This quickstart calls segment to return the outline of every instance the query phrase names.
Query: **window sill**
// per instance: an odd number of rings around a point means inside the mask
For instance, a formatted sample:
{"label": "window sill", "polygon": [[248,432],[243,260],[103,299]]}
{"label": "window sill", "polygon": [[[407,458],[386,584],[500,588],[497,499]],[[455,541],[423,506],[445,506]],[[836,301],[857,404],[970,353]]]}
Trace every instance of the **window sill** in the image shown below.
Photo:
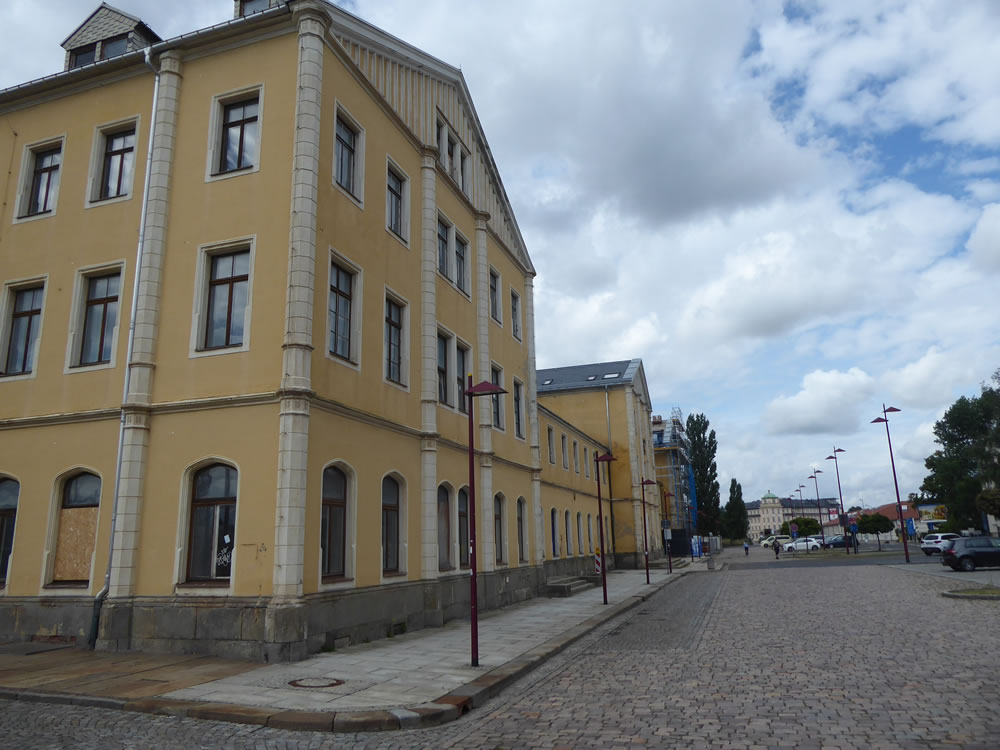
{"label": "window sill", "polygon": [[382,578],[405,578],[408,574],[404,571],[382,571]]}
{"label": "window sill", "polygon": [[351,577],[339,576],[323,576],[321,580],[322,584],[336,584],[351,583],[355,580]]}
{"label": "window sill", "polygon": [[208,176],[211,178],[218,178],[231,176],[250,172],[257,169],[257,165],[250,165],[222,171],[213,172]]}
{"label": "window sill", "polygon": [[88,589],[90,584],[89,581],[53,581],[43,586],[43,589],[47,590],[56,589]]}
{"label": "window sill", "polygon": [[397,241],[401,244],[408,250],[410,249],[410,244],[407,238],[390,227],[386,226],[386,231]]}
{"label": "window sill", "polygon": [[457,569],[453,566],[449,566],[447,567],[439,567],[439,573],[447,573],[455,571]]}
{"label": "window sill", "polygon": [[54,215],[54,209],[49,209],[49,210],[33,213],[15,216],[15,223],[35,220],[48,217]]}
{"label": "window sill", "polygon": [[345,187],[334,179],[333,182],[333,186],[353,203],[357,207],[361,210],[364,210],[364,204],[361,198],[354,194],[352,191]]}
{"label": "window sill", "polygon": [[85,208],[90,208],[118,203],[126,201],[132,198],[132,193],[130,191],[121,195],[98,198],[87,201]]}
{"label": "window sill", "polygon": [[230,585],[230,579],[215,579],[204,581],[187,581],[175,584],[175,589],[204,589],[209,588],[224,589],[228,589]]}

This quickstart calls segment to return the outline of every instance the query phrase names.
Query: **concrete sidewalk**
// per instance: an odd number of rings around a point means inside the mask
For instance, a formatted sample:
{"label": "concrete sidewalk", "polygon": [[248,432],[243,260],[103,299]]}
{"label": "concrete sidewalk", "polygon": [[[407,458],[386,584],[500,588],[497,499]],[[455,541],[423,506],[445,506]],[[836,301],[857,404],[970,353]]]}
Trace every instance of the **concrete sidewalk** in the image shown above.
{"label": "concrete sidewalk", "polygon": [[679,571],[650,570],[651,585],[646,585],[644,571],[615,571],[608,574],[608,606],[603,605],[600,586],[566,598],[540,598],[479,615],[479,668],[470,667],[470,622],[456,620],[445,625],[314,656],[299,662],[264,666],[214,657],[94,653],[63,645],[34,642],[0,645],[0,698],[78,704],[317,731],[356,732],[431,726],[458,718],[599,625],[633,607],[685,573],[706,568],[699,560]]}

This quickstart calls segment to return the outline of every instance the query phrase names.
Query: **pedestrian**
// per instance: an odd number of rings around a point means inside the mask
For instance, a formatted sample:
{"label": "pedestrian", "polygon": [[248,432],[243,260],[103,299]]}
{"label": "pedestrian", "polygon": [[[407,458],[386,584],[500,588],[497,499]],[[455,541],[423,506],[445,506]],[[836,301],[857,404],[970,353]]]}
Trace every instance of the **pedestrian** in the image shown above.
{"label": "pedestrian", "polygon": [[780,544],[778,539],[775,539],[772,546],[773,546],[776,560],[780,559],[779,555],[780,551]]}
{"label": "pedestrian", "polygon": [[745,556],[749,556],[749,542],[745,539],[743,546],[745,554]]}

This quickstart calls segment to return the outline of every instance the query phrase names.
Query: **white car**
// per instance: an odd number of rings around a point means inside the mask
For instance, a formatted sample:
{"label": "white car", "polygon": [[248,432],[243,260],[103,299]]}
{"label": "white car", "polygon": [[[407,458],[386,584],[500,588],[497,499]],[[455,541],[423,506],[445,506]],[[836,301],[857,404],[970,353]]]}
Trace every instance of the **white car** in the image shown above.
{"label": "white car", "polygon": [[817,540],[810,537],[805,537],[788,543],[783,546],[783,551],[790,552],[800,550],[810,551],[813,550],[821,550],[821,545]]}
{"label": "white car", "polygon": [[943,542],[950,540],[959,538],[960,534],[950,533],[929,533],[923,537],[920,547],[927,557],[936,553],[941,554]]}

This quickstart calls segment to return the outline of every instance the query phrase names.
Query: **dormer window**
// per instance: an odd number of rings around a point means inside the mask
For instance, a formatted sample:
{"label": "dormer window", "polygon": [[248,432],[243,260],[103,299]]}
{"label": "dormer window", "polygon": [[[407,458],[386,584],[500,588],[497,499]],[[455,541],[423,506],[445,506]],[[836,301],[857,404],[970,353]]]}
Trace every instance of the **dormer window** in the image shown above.
{"label": "dormer window", "polygon": [[240,14],[244,16],[263,11],[268,9],[271,0],[241,0]]}
{"label": "dormer window", "polygon": [[127,53],[128,41],[128,35],[122,35],[102,42],[101,49],[101,58],[102,60],[121,55]]}
{"label": "dormer window", "polygon": [[70,68],[80,67],[96,62],[96,42],[76,49],[71,51],[71,61]]}

